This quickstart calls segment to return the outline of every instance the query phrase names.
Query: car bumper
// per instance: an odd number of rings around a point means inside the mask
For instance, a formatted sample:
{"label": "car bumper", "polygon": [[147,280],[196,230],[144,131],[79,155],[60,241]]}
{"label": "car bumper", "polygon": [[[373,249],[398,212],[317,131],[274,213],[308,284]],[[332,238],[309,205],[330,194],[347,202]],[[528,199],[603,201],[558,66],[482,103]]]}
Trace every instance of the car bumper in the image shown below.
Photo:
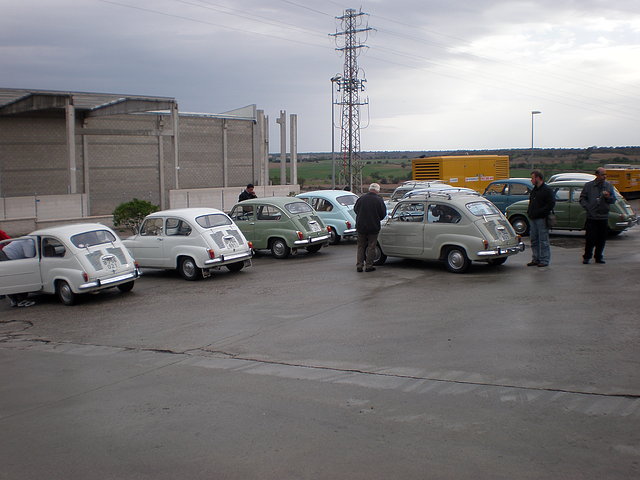
{"label": "car bumper", "polygon": [[132,272],[120,275],[105,279],[97,279],[93,281],[82,284],[78,287],[80,291],[84,291],[93,290],[112,287],[122,283],[125,283],[129,281],[134,280],[141,275],[140,270],[136,269]]}
{"label": "car bumper", "polygon": [[637,219],[630,219],[629,221],[621,222],[616,222],[615,226],[617,231],[618,230],[623,230],[627,228],[630,228],[638,224],[638,223]]}
{"label": "car bumper", "polygon": [[357,234],[357,230],[355,228],[353,229],[348,229],[343,232],[342,236],[354,236]]}
{"label": "car bumper", "polygon": [[294,241],[294,245],[298,246],[301,245],[315,244],[316,243],[328,241],[330,237],[330,235],[324,235],[322,236],[306,239]]}
{"label": "car bumper", "polygon": [[523,242],[519,242],[518,246],[508,247],[497,247],[493,249],[489,250],[485,250],[477,252],[477,256],[481,258],[488,258],[507,255],[507,256],[516,254],[525,250],[525,246]]}
{"label": "car bumper", "polygon": [[210,268],[227,264],[234,263],[246,260],[250,260],[252,256],[251,251],[241,253],[226,255],[221,255],[213,259],[210,259],[204,262],[206,268]]}

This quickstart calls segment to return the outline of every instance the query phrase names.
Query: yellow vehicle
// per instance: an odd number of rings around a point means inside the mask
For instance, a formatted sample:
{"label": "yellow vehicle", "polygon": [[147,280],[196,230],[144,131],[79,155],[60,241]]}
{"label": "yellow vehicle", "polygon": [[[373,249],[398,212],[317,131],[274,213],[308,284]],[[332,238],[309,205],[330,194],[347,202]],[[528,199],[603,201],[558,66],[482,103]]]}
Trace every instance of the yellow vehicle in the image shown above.
{"label": "yellow vehicle", "polygon": [[620,193],[626,198],[634,198],[640,196],[640,165],[620,164],[608,164],[603,167],[606,169],[607,179],[611,184],[615,186]]}
{"label": "yellow vehicle", "polygon": [[494,155],[467,155],[463,156],[445,156],[420,158],[412,159],[412,180],[427,181],[440,180],[452,186],[470,188],[482,194],[487,185],[494,180],[507,179],[510,175],[509,157]]}

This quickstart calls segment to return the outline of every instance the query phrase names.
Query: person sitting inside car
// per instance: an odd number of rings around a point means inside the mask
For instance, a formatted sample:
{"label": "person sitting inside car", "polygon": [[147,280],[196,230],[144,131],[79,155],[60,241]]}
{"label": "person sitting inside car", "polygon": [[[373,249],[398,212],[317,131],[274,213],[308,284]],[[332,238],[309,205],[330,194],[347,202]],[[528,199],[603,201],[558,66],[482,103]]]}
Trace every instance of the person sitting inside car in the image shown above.
{"label": "person sitting inside car", "polygon": [[436,205],[432,211],[432,215],[437,218],[434,222],[441,223],[456,223],[460,221],[460,214],[454,209],[446,205]]}

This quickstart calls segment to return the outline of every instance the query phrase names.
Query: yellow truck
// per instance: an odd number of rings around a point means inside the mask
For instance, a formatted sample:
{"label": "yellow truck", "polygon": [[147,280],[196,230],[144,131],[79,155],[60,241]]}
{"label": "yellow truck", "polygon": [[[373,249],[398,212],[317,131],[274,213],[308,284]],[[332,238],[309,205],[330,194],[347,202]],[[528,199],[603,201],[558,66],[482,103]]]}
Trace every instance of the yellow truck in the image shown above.
{"label": "yellow truck", "polygon": [[412,159],[412,179],[419,181],[429,181],[440,180],[453,186],[470,188],[482,194],[489,183],[496,180],[509,178],[510,174],[509,157],[496,155],[465,155],[463,156],[449,156],[429,157]]}
{"label": "yellow truck", "polygon": [[607,176],[607,180],[616,187],[623,196],[628,199],[640,197],[640,165],[620,164],[608,164],[603,167],[606,169]]}

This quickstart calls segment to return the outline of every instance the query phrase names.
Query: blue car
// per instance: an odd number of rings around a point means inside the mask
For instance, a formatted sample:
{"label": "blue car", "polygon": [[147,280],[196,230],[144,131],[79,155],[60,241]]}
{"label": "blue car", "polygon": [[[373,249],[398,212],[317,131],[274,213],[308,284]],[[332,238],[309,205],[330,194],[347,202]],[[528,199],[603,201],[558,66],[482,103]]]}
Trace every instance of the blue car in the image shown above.
{"label": "blue car", "polygon": [[483,196],[494,204],[500,211],[504,213],[507,207],[513,203],[523,200],[528,200],[533,187],[530,178],[511,178],[509,179],[497,180],[490,183],[486,188]]}
{"label": "blue car", "polygon": [[303,200],[316,210],[317,214],[330,229],[331,236],[330,243],[335,244],[339,243],[342,239],[355,238],[357,234],[356,231],[356,216],[353,209],[358,196],[350,192],[342,190],[318,190],[299,194],[297,197]]}

